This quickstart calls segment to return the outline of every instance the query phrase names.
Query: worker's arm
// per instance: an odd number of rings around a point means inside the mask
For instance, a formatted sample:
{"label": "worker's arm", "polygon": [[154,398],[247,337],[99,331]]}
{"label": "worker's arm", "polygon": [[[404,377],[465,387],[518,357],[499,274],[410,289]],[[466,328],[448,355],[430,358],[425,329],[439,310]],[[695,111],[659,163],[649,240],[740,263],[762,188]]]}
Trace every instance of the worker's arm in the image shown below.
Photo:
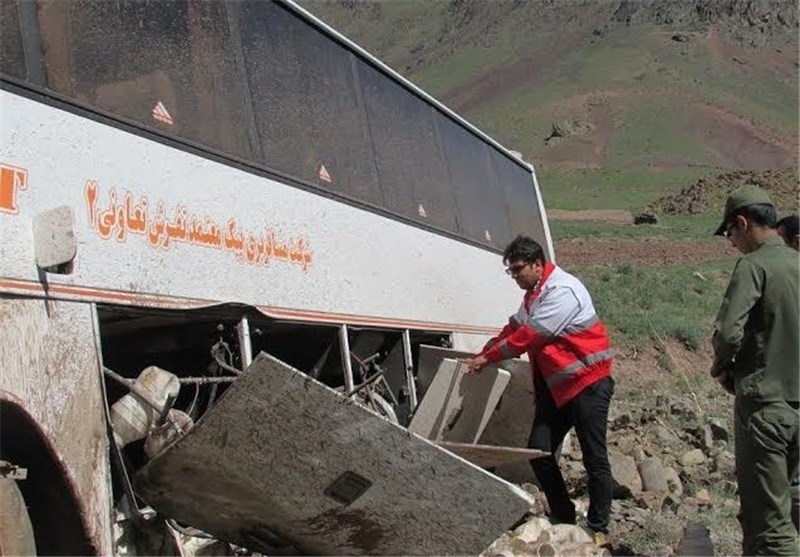
{"label": "worker's arm", "polygon": [[537,301],[531,318],[525,323],[521,323],[513,332],[492,345],[478,356],[470,361],[470,372],[478,372],[488,363],[493,363],[517,357],[527,351],[536,349],[549,339],[560,334],[580,311],[580,303],[570,288],[562,287],[555,287],[545,291]]}
{"label": "worker's arm", "polygon": [[744,335],[744,328],[751,310],[762,296],[764,278],[762,272],[749,261],[745,259],[740,259],[733,272],[721,306],[715,322],[712,343],[715,357],[710,371],[712,376],[717,377],[722,384],[726,380],[730,382],[736,356],[740,348]]}
{"label": "worker's arm", "polygon": [[489,349],[512,334],[519,327],[519,323],[517,319],[517,314],[510,316],[508,322],[497,335],[488,341],[484,346],[481,353],[485,353]]}

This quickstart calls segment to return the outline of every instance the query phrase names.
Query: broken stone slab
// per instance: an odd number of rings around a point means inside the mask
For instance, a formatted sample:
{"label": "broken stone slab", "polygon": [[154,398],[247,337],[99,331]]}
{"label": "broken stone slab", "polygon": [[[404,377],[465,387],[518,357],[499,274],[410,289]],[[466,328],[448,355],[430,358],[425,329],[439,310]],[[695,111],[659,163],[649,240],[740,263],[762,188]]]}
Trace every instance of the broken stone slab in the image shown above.
{"label": "broken stone slab", "polygon": [[559,524],[553,525],[546,519],[539,517],[533,517],[512,532],[505,533],[480,555],[484,557],[521,557],[525,556],[538,557],[554,557],[563,555],[591,557],[603,557],[610,556],[610,550],[596,546],[587,532],[576,525]]}
{"label": "broken stone slab", "polygon": [[408,427],[409,431],[431,440],[461,443],[476,443],[481,435],[486,425],[510,379],[510,373],[504,370],[489,366],[479,374],[466,375],[466,364],[452,359],[446,358],[439,361],[436,372]]}
{"label": "broken stone slab", "polygon": [[269,555],[271,548],[285,544],[307,554],[342,555],[476,555],[527,512],[534,500],[527,493],[407,430],[265,353],[261,353],[208,413],[186,435],[143,467],[135,476],[136,492],[161,514],[201,529],[217,538]]}

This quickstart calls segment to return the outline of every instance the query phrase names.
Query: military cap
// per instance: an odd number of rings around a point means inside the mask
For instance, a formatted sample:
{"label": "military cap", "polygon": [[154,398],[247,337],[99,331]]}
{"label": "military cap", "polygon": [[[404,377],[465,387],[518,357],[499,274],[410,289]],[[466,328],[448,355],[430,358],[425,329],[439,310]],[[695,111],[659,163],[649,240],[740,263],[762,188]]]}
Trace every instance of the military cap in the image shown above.
{"label": "military cap", "polygon": [[762,204],[774,206],[773,203],[764,189],[754,185],[746,185],[733,190],[728,196],[726,202],[723,220],[716,230],[715,235],[724,235],[726,231],[726,227],[733,214],[740,209],[753,205],[758,205]]}

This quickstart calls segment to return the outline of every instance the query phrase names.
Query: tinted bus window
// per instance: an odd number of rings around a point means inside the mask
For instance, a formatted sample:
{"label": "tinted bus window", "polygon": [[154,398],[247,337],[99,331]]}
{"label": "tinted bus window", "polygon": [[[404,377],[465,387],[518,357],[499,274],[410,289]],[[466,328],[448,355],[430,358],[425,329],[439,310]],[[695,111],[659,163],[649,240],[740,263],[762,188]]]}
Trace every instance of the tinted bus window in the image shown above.
{"label": "tinted bus window", "polygon": [[499,248],[503,247],[509,242],[510,233],[506,210],[505,196],[498,183],[492,168],[491,157],[492,148],[451,119],[439,114],[437,120],[448,168],[458,207],[460,232],[467,237],[484,244]]}
{"label": "tinted bus window", "polygon": [[358,70],[379,176],[390,210],[405,216],[451,231],[456,231],[455,202],[445,166],[444,159],[433,123],[434,109],[400,85],[366,63],[359,61]]}
{"label": "tinted bus window", "polygon": [[537,240],[540,244],[545,245],[542,222],[538,217],[538,207],[535,195],[533,180],[530,170],[521,166],[495,150],[492,155],[495,171],[505,196],[508,212],[508,219],[511,229],[512,236],[523,234],[530,236]]}
{"label": "tinted bus window", "polygon": [[26,70],[18,10],[16,0],[0,0],[0,71],[8,75],[22,79],[26,79]]}
{"label": "tinted bus window", "polygon": [[350,53],[339,45],[283,8],[272,3],[254,0],[241,5],[240,24],[245,62],[265,164],[269,167],[317,185],[380,206],[384,203],[367,137],[368,131],[359,100]]}
{"label": "tinted bus window", "polygon": [[236,71],[225,10],[225,3],[211,0],[163,1],[118,0],[112,1],[80,0],[40,0],[38,15],[49,88],[114,114],[129,118],[145,125],[245,158],[251,156],[243,115],[240,74]]}

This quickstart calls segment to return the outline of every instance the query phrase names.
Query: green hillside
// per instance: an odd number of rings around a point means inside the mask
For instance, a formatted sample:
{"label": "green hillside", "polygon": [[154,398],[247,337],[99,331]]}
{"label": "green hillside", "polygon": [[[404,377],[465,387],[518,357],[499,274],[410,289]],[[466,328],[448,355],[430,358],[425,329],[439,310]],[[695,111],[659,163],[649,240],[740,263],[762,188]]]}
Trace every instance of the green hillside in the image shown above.
{"label": "green hillside", "polygon": [[552,208],[573,209],[602,208],[639,209],[666,193],[674,193],[699,178],[741,169],[761,171],[797,166],[798,134],[798,51],[796,3],[783,1],[643,0],[634,1],[396,0],[373,2],[349,0],[304,0],[306,8],[507,146],[520,152],[537,167],[546,202]]}

